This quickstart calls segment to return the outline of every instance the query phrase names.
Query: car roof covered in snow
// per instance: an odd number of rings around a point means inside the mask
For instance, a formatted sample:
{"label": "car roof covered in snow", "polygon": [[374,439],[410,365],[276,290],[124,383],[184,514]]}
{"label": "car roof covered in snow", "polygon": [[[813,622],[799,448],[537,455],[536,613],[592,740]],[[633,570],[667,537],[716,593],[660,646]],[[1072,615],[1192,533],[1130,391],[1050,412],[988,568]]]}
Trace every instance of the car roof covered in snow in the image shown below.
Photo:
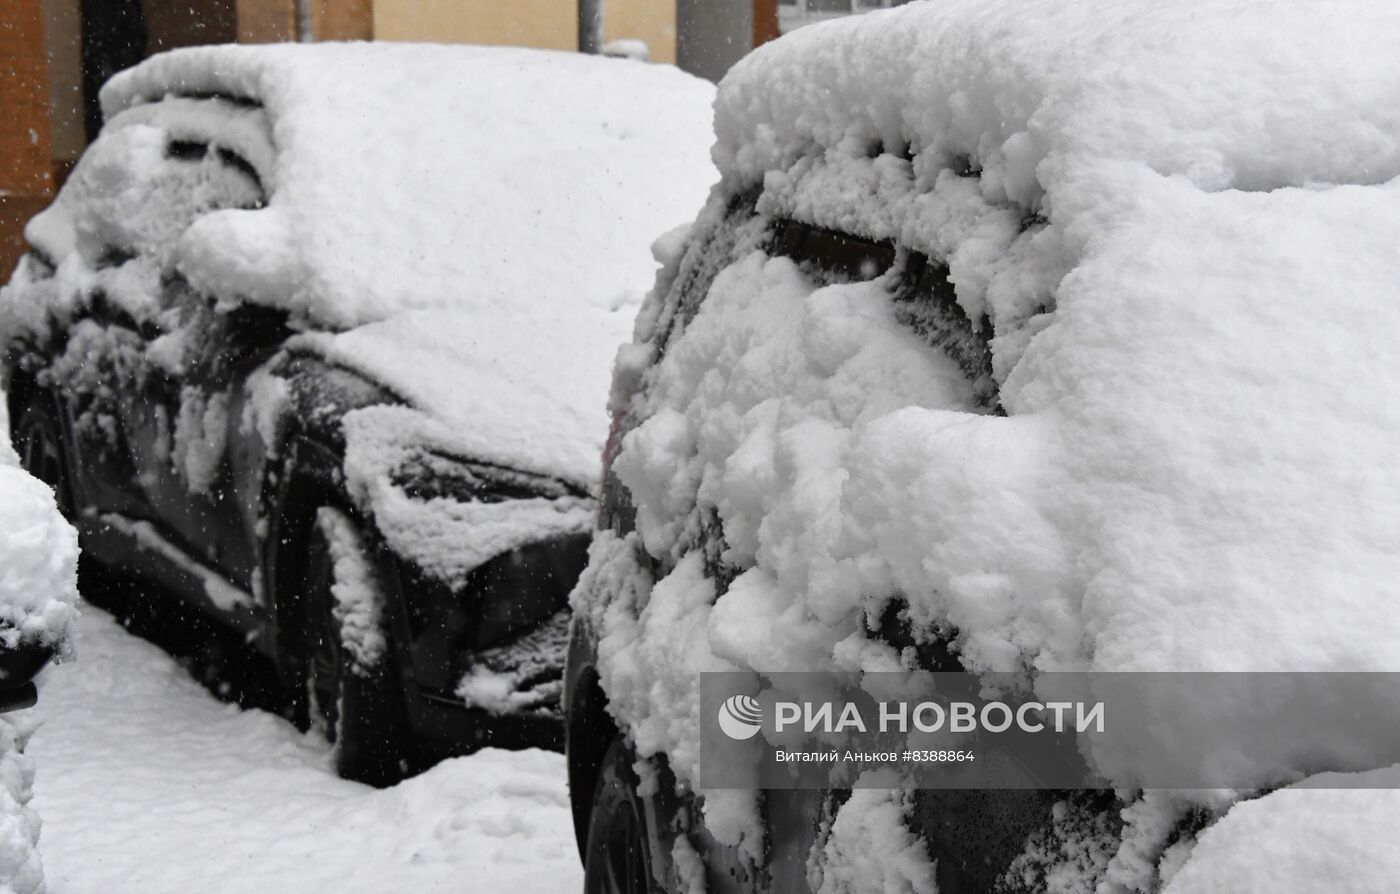
{"label": "car roof covered in snow", "polygon": [[[302,257],[301,279],[275,282],[267,297],[337,330],[420,308],[525,309],[573,304],[610,308],[619,301],[618,279],[590,275],[632,265],[650,271],[647,246],[662,227],[693,211],[695,180],[707,177],[710,86],[671,67],[639,65],[584,55],[504,48],[378,44],[283,45],[197,47],[160,55],[112,79],[101,95],[108,118],[144,102],[172,95],[220,95],[254,100],[266,110],[276,153],[268,209],[247,227],[267,232],[275,225]],[[259,265],[251,263],[232,287],[258,289]],[[572,288],[568,302],[559,294],[563,282]]]}
{"label": "car roof covered in snow", "polygon": [[1048,186],[1073,174],[1076,161],[1120,159],[1210,190],[1263,190],[1316,183],[1381,183],[1400,173],[1400,110],[1392,100],[1397,71],[1383,51],[1400,37],[1400,11],[1385,2],[1337,5],[1326,0],[1193,0],[1168,5],[1141,0],[1031,0],[1015,3],[941,0],[804,27],[742,59],[724,79],[716,105],[717,161],[728,181],[752,181],[766,171],[784,169],[818,149],[840,154],[911,151],[922,173],[974,167],[987,194],[1030,206],[1043,200]]}
{"label": "car roof covered in snow", "polygon": [[[112,79],[101,93],[110,128],[126,119],[159,126],[166,106],[171,128],[188,127],[190,102],[157,102],[168,97],[222,97],[242,104],[223,103],[227,141],[257,167],[269,198],[265,208],[217,211],[198,219],[180,239],[173,263],[194,285],[226,302],[244,300],[281,307],[313,334],[303,343],[379,379],[458,433],[457,447],[478,457],[584,482],[594,479],[606,423],[607,369],[654,274],[651,240],[694,215],[715,175],[709,157],[712,86],[671,67],[524,49],[386,44],[204,46],[159,55]],[[244,131],[263,115],[273,152],[264,160]]]}

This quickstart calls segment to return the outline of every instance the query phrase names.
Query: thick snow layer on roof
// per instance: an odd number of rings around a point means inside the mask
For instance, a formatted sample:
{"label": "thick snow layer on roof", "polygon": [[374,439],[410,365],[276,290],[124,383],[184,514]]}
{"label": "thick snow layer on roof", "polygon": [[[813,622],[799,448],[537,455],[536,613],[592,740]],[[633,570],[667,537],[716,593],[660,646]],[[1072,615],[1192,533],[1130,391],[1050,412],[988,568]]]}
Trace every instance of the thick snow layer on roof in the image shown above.
{"label": "thick snow layer on roof", "polygon": [[[629,410],[641,424],[624,438],[615,468],[638,508],[638,535],[603,542],[576,600],[600,629],[600,675],[643,755],[664,750],[685,779],[697,722],[692,697],[648,694],[648,680],[683,681],[719,664],[768,670],[887,669],[900,659],[865,628],[897,594],[925,636],[953,627],[962,661],[972,669],[1211,670],[1400,670],[1400,467],[1392,460],[1400,435],[1400,357],[1387,344],[1399,327],[1400,75],[1400,6],[1371,3],[1076,0],[1014,3],[940,0],[805,29],[754,52],[723,81],[715,110],[723,188],[707,219],[732,195],[761,183],[758,211],[899,243],[948,263],[957,299],[974,322],[986,314],[1003,417],[983,414],[948,383],[952,369],[911,334],[902,346],[886,277],[869,284],[820,285],[788,261],[741,249],[686,329],[670,339]],[[717,600],[669,598],[696,589],[687,555],[710,518],[720,521],[735,580]],[[637,579],[620,593],[651,592],[636,622],[586,595],[625,564]],[[657,357],[665,312],[651,307],[627,356]],[[642,547],[673,572],[653,585],[631,553]],[[1292,780],[1294,767],[1251,766],[1261,784]],[[1183,717],[1182,736],[1208,742],[1213,729]],[[1389,742],[1348,742],[1353,754],[1386,754]],[[1334,753],[1323,730],[1312,754]]]}
{"label": "thick snow layer on roof", "polygon": [[1253,3],[1200,0],[1165,5],[1144,0],[1029,0],[1015,3],[978,0],[941,0],[807,28],[765,46],[736,65],[724,81],[717,104],[717,159],[727,179],[752,181],[769,171],[784,169],[818,146],[835,156],[866,150],[876,143],[915,151],[920,169],[933,174],[963,157],[978,163],[984,195],[1026,206],[1055,199],[1081,205],[1058,187],[1085,165],[1117,158],[1166,176],[1180,175],[1202,190],[1263,190],[1314,183],[1381,183],[1400,173],[1400,110],[1392,101],[1396,71],[1387,51],[1400,37],[1400,15],[1386,2],[1356,2],[1340,7],[1329,0],[1265,0]]}
{"label": "thick snow layer on roof", "polygon": [[[672,68],[529,50],[435,46],[333,44],[201,47],[164,54],[114,78],[101,94],[108,116],[169,94],[225,94],[260,101],[268,116],[275,153],[272,172],[263,172],[271,202],[265,211],[213,214],[186,238],[181,268],[190,276],[229,277],[228,289],[253,289],[328,328],[347,328],[413,308],[446,307],[491,313],[543,308],[563,317],[576,308],[611,310],[649,283],[648,245],[659,229],[692,214],[707,184],[708,115],[711,87]],[[300,269],[291,274],[274,265],[279,281],[258,285],[262,248],[268,238],[288,241],[300,255]],[[205,252],[219,255],[219,269],[200,270]],[[248,258],[227,256],[240,247],[255,249]]]}
{"label": "thick snow layer on roof", "polygon": [[[220,210],[187,222],[169,261],[198,288],[227,302],[245,300],[286,308],[300,325],[318,332],[305,345],[377,379],[461,437],[461,451],[584,483],[593,481],[606,428],[607,365],[630,331],[636,303],[650,284],[655,266],[648,249],[654,236],[693,215],[715,175],[709,159],[712,86],[669,67],[516,49],[355,44],[341,45],[195,48],[161,55],[113,79],[102,93],[113,141],[131,142],[154,128],[176,137],[209,132],[255,165],[268,197],[266,207]],[[188,99],[155,100],[208,93],[256,100],[261,111],[223,104],[217,117]]]}

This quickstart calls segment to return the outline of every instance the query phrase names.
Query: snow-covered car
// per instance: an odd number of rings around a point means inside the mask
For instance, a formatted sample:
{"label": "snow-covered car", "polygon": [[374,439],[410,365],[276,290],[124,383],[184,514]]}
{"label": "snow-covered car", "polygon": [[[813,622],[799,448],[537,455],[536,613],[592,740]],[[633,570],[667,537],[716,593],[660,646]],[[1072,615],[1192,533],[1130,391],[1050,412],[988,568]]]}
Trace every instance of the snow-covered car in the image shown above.
{"label": "snow-covered car", "polygon": [[[32,706],[38,697],[34,679],[52,658],[68,652],[76,618],[78,542],[74,528],[64,520],[48,487],[20,467],[20,459],[7,443],[0,442],[0,714]],[[36,850],[40,831],[40,819],[30,805],[35,775],[34,763],[24,750],[34,724],[31,720],[17,724],[12,717],[0,716],[0,842],[0,890],[29,894],[45,889],[42,863]],[[4,416],[0,412],[0,432],[4,431]]]}
{"label": "snow-covered car", "polygon": [[107,123],[52,205],[26,227],[30,247],[0,301],[12,433],[32,469],[51,484],[80,532],[85,559],[145,576],[235,630],[275,665],[290,714],[336,739],[341,772],[373,782],[485,743],[505,747],[562,743],[558,699],[568,621],[567,594],[584,563],[611,362],[654,275],[653,233],[694,215],[714,177],[709,156],[712,87],[673,68],[538,51],[444,46],[290,45],[202,47],[158,56],[112,79],[101,93]]}
{"label": "snow-covered car", "polygon": [[[1049,671],[1397,671],[1400,667],[1399,354],[1389,345],[1400,328],[1400,68],[1393,61],[1400,7],[1382,4],[1137,0],[941,0],[805,28],[757,50],[720,82],[715,122],[721,181],[686,237],[677,239],[616,368],[598,528],[578,587],[565,690],[571,801],[589,891],[1247,892],[1393,890],[1398,768],[1291,783],[1327,768],[1349,770],[1366,743],[1317,736],[1274,764],[1235,753],[1246,786],[1147,791],[1092,754],[1103,790],[897,790],[843,786],[803,791],[702,788],[701,675],[710,672],[1014,672],[1037,681]],[[1163,717],[1161,742],[1209,739],[1213,728]]]}

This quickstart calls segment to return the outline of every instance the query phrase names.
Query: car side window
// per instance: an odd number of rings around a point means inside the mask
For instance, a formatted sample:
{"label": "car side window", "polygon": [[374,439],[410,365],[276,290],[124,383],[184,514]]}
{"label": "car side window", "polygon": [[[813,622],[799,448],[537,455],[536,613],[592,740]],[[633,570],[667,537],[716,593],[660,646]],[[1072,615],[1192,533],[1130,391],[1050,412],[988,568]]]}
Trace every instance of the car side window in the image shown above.
{"label": "car side window", "polygon": [[[260,357],[286,337],[285,314],[274,310],[240,305],[229,308],[217,308],[215,297],[199,293],[184,278],[167,266],[162,275],[161,302],[162,329],[172,335],[166,368],[215,386],[228,383],[240,362]],[[201,141],[169,139],[165,146],[166,174],[160,186],[164,201],[183,231],[199,217],[210,212],[229,209],[255,210],[264,206],[266,199],[260,178],[252,165],[230,150]]]}
{"label": "car side window", "polygon": [[[170,138],[166,140],[160,175],[152,184],[152,200],[161,212],[160,232],[153,226],[148,229],[148,248],[159,258],[162,274],[168,279],[172,274],[169,253],[174,243],[198,218],[211,212],[230,209],[255,209],[263,207],[266,201],[261,181],[253,167],[230,150],[215,147],[206,142]],[[186,297],[180,290],[169,294],[171,299]]]}
{"label": "car side window", "polygon": [[899,321],[953,359],[972,384],[979,404],[992,412],[999,412],[996,384],[992,374],[991,336],[993,327],[988,317],[973,321],[958,302],[947,265],[919,252],[898,250],[894,245],[813,226],[790,219],[776,220],[767,245],[771,254],[789,258],[822,280],[840,282],[871,280],[891,269],[898,270],[892,292]]}
{"label": "car side window", "polygon": [[891,243],[870,240],[833,230],[812,226],[788,219],[778,219],[769,238],[769,254],[786,257],[819,274],[822,279],[843,282],[864,281],[876,278],[889,270],[896,260],[896,249]]}
{"label": "car side window", "polygon": [[906,257],[900,283],[895,295],[898,318],[932,345],[944,351],[955,361],[973,386],[978,404],[994,412],[1000,412],[996,383],[993,377],[991,342],[994,327],[987,315],[974,323],[957,299],[947,265],[919,253],[910,252]]}
{"label": "car side window", "polygon": [[267,202],[263,184],[255,168],[235,152],[207,141],[179,138],[161,127],[131,122],[108,129],[84,154],[56,203],[67,214],[57,214],[71,225],[78,250],[94,271],[121,269],[133,261],[158,272],[168,272],[179,237],[201,216],[221,209],[258,209]]}
{"label": "car side window", "polygon": [[203,141],[170,138],[166,140],[164,173],[160,187],[166,209],[181,232],[200,216],[216,210],[231,209],[255,209],[263,207],[266,201],[262,183],[254,167],[235,152]]}

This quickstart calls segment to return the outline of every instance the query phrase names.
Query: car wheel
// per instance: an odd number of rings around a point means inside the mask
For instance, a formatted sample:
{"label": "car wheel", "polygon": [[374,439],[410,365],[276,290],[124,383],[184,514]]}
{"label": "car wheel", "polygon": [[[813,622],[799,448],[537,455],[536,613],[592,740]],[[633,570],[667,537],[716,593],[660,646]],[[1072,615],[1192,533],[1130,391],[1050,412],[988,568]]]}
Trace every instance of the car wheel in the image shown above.
{"label": "car wheel", "polygon": [[635,754],[619,736],[613,740],[604,756],[593,798],[585,856],[584,894],[652,894],[659,891],[653,879],[644,807],[637,792],[638,780],[633,768]]}
{"label": "car wheel", "polygon": [[[342,777],[378,786],[392,785],[408,774],[412,762],[407,714],[386,623],[380,632],[386,645],[376,664],[367,668],[356,666],[347,652],[342,625],[336,614],[335,577],[336,556],[322,526],[313,523],[307,560],[300,689],[294,696],[301,707],[299,720],[304,728],[316,730],[334,747],[336,769]],[[346,514],[331,509],[339,518],[352,525]]]}

